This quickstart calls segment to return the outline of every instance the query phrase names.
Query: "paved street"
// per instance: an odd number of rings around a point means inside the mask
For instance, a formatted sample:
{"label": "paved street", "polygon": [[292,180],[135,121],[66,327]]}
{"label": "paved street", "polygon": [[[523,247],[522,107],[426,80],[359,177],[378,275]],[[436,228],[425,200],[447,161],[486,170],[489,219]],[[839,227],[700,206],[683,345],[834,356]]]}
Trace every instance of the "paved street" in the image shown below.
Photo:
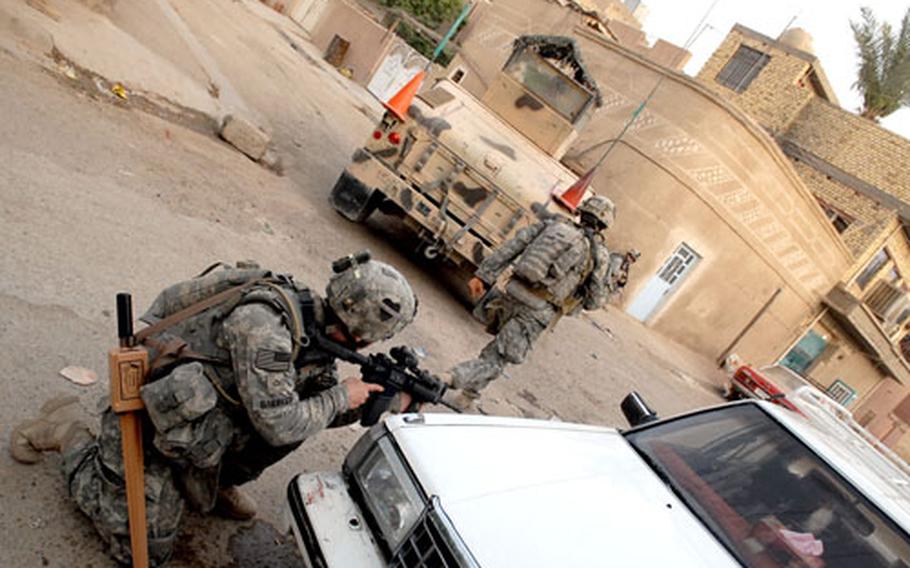
{"label": "paved street", "polygon": [[[422,266],[384,239],[379,228],[353,225],[340,218],[327,204],[327,194],[353,151],[369,132],[380,107],[360,88],[327,68],[304,38],[283,33],[239,3],[198,0],[180,11],[254,114],[266,120],[286,173],[279,177],[214,137],[76,86],[62,73],[42,68],[12,50],[0,49],[0,311],[0,503],[0,566],[111,566],[93,529],[66,498],[57,455],[29,468],[12,462],[6,449],[10,426],[32,414],[46,397],[57,391],[78,394],[86,414],[98,414],[96,401],[106,393],[106,351],[115,344],[114,294],[131,290],[137,311],[143,310],[162,286],[192,276],[216,260],[252,259],[321,289],[333,258],[364,248],[401,268],[413,284],[422,304],[417,322],[402,334],[401,341],[424,348],[427,367],[438,371],[477,352],[489,338],[437,278],[432,267]],[[638,390],[664,415],[717,402],[720,376],[711,363],[653,334],[614,309],[589,317],[563,320],[555,332],[544,337],[528,362],[489,389],[489,410],[495,413],[623,426],[618,402],[629,390]],[[288,560],[267,525],[189,516],[173,566],[248,565],[258,542],[271,553],[269,565]],[[321,434],[251,485],[250,492],[259,502],[261,520],[279,527],[286,484],[296,472],[336,467],[361,430],[357,426]],[[57,374],[67,364],[93,368],[103,379],[90,388],[75,387]]]}

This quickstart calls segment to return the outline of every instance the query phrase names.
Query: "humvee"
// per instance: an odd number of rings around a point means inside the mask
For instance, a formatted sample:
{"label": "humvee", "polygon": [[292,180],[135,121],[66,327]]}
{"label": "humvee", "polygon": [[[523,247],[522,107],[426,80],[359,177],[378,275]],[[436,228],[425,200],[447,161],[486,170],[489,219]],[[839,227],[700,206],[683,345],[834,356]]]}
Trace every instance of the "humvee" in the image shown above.
{"label": "humvee", "polygon": [[446,260],[471,273],[495,247],[546,212],[571,214],[553,200],[553,195],[569,188],[578,178],[559,161],[601,100],[597,86],[584,67],[576,43],[569,38],[549,36],[522,36],[515,41],[513,52],[480,101],[450,79],[442,79],[416,96],[405,117],[387,111],[363,147],[358,149],[332,191],[329,199],[338,212],[351,221],[364,222],[376,209],[402,217],[406,229],[418,237],[418,251],[429,260]]}

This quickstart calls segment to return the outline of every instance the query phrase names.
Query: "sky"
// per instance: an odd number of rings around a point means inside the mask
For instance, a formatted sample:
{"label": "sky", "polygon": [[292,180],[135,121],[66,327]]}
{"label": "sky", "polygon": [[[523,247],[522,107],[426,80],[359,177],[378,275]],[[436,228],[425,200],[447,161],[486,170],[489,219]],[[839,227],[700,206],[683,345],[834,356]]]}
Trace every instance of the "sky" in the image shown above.
{"label": "sky", "polygon": [[[718,0],[691,46],[692,59],[685,69],[688,74],[695,75],[710,55],[722,41],[734,24],[739,23],[770,37],[777,37],[796,16],[791,26],[803,28],[812,35],[816,54],[843,108],[856,112],[861,105],[861,96],[852,86],[855,80],[858,61],[849,21],[860,19],[860,6],[869,6],[880,21],[889,21],[894,28],[898,28],[902,17],[910,4],[908,0],[776,0],[747,1],[741,0]],[[685,44],[714,0],[643,0],[648,12],[643,21],[644,29],[651,41],[661,38],[681,46]],[[882,126],[910,139],[910,109],[905,108],[890,115],[881,121]]]}

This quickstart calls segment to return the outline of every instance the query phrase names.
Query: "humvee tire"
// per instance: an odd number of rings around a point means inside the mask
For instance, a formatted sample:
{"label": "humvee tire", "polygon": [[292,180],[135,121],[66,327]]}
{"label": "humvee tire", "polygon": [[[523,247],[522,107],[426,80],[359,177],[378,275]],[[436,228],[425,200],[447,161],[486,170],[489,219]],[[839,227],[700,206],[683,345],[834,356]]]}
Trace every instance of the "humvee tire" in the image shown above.
{"label": "humvee tire", "polygon": [[385,199],[380,191],[370,188],[345,170],[337,181],[330,194],[329,200],[334,209],[350,221],[362,223],[373,213],[378,205]]}

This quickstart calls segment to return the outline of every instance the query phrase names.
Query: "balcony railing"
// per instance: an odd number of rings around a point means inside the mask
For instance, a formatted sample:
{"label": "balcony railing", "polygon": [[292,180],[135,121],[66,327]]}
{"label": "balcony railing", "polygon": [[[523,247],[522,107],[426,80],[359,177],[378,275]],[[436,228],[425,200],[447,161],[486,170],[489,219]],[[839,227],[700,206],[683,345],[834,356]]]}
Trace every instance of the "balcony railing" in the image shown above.
{"label": "balcony railing", "polygon": [[865,349],[872,355],[874,360],[889,374],[903,384],[910,384],[910,365],[903,357],[899,347],[892,343],[888,334],[870,307],[862,302],[842,285],[838,285],[829,292],[823,301],[830,309],[832,314]]}

